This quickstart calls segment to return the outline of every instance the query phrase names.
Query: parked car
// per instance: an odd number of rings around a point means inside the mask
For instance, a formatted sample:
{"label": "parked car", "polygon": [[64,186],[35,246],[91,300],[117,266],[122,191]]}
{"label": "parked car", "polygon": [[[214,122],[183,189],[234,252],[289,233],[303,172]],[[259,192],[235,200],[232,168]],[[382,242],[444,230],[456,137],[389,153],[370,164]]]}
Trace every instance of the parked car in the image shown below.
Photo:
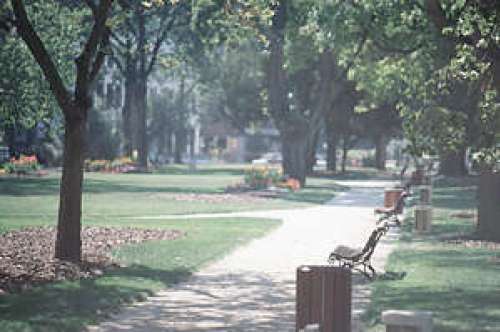
{"label": "parked car", "polygon": [[282,161],[282,157],[281,153],[277,152],[270,152],[263,154],[260,158],[252,160],[251,163],[254,165],[261,165],[276,164],[280,164]]}

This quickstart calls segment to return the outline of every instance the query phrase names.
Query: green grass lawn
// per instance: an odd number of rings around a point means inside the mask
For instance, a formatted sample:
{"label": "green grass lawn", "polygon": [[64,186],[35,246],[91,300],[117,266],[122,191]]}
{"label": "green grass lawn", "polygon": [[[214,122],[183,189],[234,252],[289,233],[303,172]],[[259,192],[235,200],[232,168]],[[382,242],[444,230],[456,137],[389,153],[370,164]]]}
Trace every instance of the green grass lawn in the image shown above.
{"label": "green grass lawn", "polygon": [[[175,194],[187,194],[191,193],[212,194],[223,193],[226,186],[243,181],[244,166],[218,167],[208,165],[191,173],[184,167],[171,167],[152,174],[118,174],[86,173],[85,178],[83,201],[83,223],[120,221],[124,223],[130,222],[130,217],[175,214],[212,213],[305,207],[315,204],[321,204],[332,198],[336,192],[344,189],[329,179],[311,178],[305,188],[295,193],[286,193],[277,198],[264,201],[230,202],[217,203],[202,201],[193,202],[173,199]],[[38,178],[19,178],[10,177],[0,178],[0,227],[18,227],[23,225],[44,224],[54,224],[57,216],[59,188],[59,174],[53,173],[46,177]]]}
{"label": "green grass lawn", "polygon": [[[157,290],[167,287],[185,278],[205,264],[224,255],[237,246],[263,235],[278,225],[278,221],[260,219],[227,218],[223,219],[174,220],[133,223],[134,227],[179,229],[188,234],[183,238],[171,241],[152,241],[141,244],[122,247],[115,252],[115,257],[127,267],[108,272],[103,277],[75,282],[64,282],[35,288],[24,293],[0,296],[0,328],[1,332],[16,331],[78,331],[87,324],[95,322],[105,314],[115,310],[125,303],[141,299]],[[116,219],[96,225],[119,226],[124,224]]]}
{"label": "green grass lawn", "polygon": [[498,259],[500,251],[482,248],[468,248],[463,244],[454,244],[444,241],[443,238],[455,234],[470,234],[474,232],[473,219],[460,219],[452,215],[459,211],[471,211],[476,205],[475,186],[461,186],[451,183],[447,183],[434,189],[433,195],[434,215],[432,232],[424,236],[418,236],[411,233],[411,225],[404,228],[400,243],[389,259],[387,271],[407,272],[407,277],[399,281],[375,281],[371,307],[364,318],[371,326],[370,331],[385,331],[379,320],[381,311],[389,309],[418,310],[429,310],[434,312],[435,332],[467,332],[500,331],[500,264]]}

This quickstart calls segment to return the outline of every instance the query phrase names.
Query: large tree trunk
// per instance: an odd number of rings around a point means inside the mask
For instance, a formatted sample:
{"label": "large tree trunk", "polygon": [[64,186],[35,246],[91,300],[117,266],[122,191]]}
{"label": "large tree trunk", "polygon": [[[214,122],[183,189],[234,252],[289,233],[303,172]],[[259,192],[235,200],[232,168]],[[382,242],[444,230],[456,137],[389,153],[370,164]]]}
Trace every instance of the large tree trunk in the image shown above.
{"label": "large tree trunk", "polygon": [[344,173],[346,172],[347,162],[348,153],[349,149],[349,144],[348,140],[344,135],[342,147],[342,153],[341,168],[341,172]]}
{"label": "large tree trunk", "polygon": [[146,20],[143,6],[139,6],[136,13],[138,20],[138,42],[139,64],[139,69],[137,85],[137,95],[138,117],[138,150],[139,148],[138,159],[139,164],[143,169],[148,169],[148,150],[147,127],[147,81],[148,79],[147,68],[146,35]]}
{"label": "large tree trunk", "polygon": [[178,164],[182,164],[182,156],[185,151],[186,143],[187,145],[186,114],[187,114],[185,88],[185,76],[182,74],[179,87],[179,98],[177,104],[177,114],[175,127],[174,132],[175,136],[174,157],[174,163]]}
{"label": "large tree trunk", "polygon": [[93,10],[94,21],[92,31],[81,52],[76,58],[76,79],[74,83],[74,95],[70,94],[54,62],[30,21],[22,1],[11,1],[12,6],[15,16],[17,31],[25,42],[41,69],[65,117],[65,128],[63,170],[61,182],[57,236],[55,247],[55,258],[73,261],[81,261],[81,219],[84,143],[88,110],[93,106],[89,91],[105,59],[105,52],[98,52],[98,48],[107,45],[109,41],[110,31],[106,24],[112,0],[101,0],[98,5],[94,4],[98,10]]}
{"label": "large tree trunk", "polygon": [[147,77],[142,77],[137,83],[136,91],[137,97],[137,106],[138,124],[137,129],[138,157],[138,163],[142,168],[147,169],[148,165],[148,157],[149,153],[148,148],[147,125]]}
{"label": "large tree trunk", "polygon": [[303,187],[306,183],[308,142],[306,136],[295,135],[293,132],[281,132],[282,139],[283,173],[287,176],[298,180]]}
{"label": "large tree trunk", "polygon": [[337,147],[339,138],[337,133],[336,133],[335,129],[330,126],[329,125],[326,129],[327,137],[327,154],[326,158],[327,164],[327,170],[330,171],[336,172],[337,170]]}
{"label": "large tree trunk", "polygon": [[122,110],[122,114],[123,146],[124,154],[128,156],[132,156],[134,147],[134,123],[133,119],[136,112],[134,105],[135,97],[135,76],[131,73],[127,73],[125,80],[125,93],[124,104]]}
{"label": "large tree trunk", "polygon": [[310,138],[307,143],[306,162],[306,174],[311,175],[314,171],[314,167],[316,163],[316,150],[319,138],[319,135],[320,131],[316,129],[315,133],[313,133],[309,134]]}
{"label": "large tree trunk", "polygon": [[479,188],[478,225],[478,233],[482,238],[500,241],[500,173],[496,172],[488,171],[481,174]]}
{"label": "large tree trunk", "polygon": [[447,176],[459,177],[467,175],[467,170],[465,164],[466,148],[461,148],[460,150],[442,153],[440,157],[440,174]]}
{"label": "large tree trunk", "polygon": [[76,118],[72,119],[67,118],[65,124],[63,168],[60,190],[59,215],[58,221],[55,253],[55,257],[59,259],[73,261],[79,261],[81,257],[81,221],[83,169],[83,161],[85,134],[85,119]]}
{"label": "large tree trunk", "polygon": [[385,170],[386,168],[385,163],[386,165],[386,159],[387,155],[386,151],[387,147],[387,140],[385,136],[386,135],[380,134],[382,135],[378,135],[375,139],[375,165],[378,170]]}
{"label": "large tree trunk", "polygon": [[174,163],[178,164],[182,164],[183,162],[182,157],[186,147],[187,139],[187,135],[186,130],[182,127],[175,130],[175,138]]}

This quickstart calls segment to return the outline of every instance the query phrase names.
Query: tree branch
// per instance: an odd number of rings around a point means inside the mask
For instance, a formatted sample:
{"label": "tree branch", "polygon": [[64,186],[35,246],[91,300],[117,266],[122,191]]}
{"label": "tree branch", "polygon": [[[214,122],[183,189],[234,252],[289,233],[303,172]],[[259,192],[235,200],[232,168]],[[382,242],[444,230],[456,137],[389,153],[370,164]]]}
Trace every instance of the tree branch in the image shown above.
{"label": "tree branch", "polygon": [[[159,33],[155,42],[150,61],[147,67],[146,74],[147,76],[151,73],[153,68],[156,63],[161,46],[165,40],[168,34],[176,20],[175,13],[176,15],[176,8],[178,7],[174,7],[174,11],[170,14],[171,18],[165,28]],[[163,19],[159,26],[163,26],[164,22]]]}
{"label": "tree branch", "polygon": [[[101,0],[96,10],[94,18],[94,24],[89,37],[81,53],[76,60],[77,69],[76,90],[74,91],[86,91],[91,81],[91,72],[94,70],[91,67],[91,62],[96,54],[98,48],[106,34],[107,27],[106,26],[106,22],[111,5],[114,0]],[[85,98],[85,96],[75,96],[78,98]],[[108,34],[107,38],[109,38]]]}
{"label": "tree branch", "polygon": [[111,32],[110,28],[106,27],[102,38],[101,46],[93,63],[90,72],[89,78],[90,84],[93,82],[97,75],[104,62],[105,58],[107,54],[104,50],[108,45],[109,47],[110,39],[109,41]]}
{"label": "tree branch", "polygon": [[124,66],[117,57],[113,54],[112,56],[111,54],[111,59],[117,66],[119,70],[122,74],[123,75],[125,74],[125,70]]}
{"label": "tree branch", "polygon": [[446,27],[448,22],[447,21],[445,13],[441,7],[440,2],[440,0],[424,0],[425,6],[425,11],[431,19],[434,24],[441,33],[442,29]]}
{"label": "tree branch", "polygon": [[354,64],[356,60],[362,51],[367,39],[368,35],[367,31],[365,31],[359,43],[357,48],[352,57],[352,59],[347,65],[342,72],[339,77],[343,78]]}
{"label": "tree branch", "polygon": [[115,32],[112,32],[111,34],[111,38],[118,43],[118,45],[124,48],[128,47],[127,46],[126,42],[125,42],[121,39],[120,38]]}
{"label": "tree branch", "polygon": [[71,98],[69,93],[65,86],[58,70],[57,69],[40,38],[34,29],[28,18],[24,4],[22,0],[11,0],[12,7],[16,18],[16,24],[17,30],[28,47],[36,61],[40,66],[61,109],[65,112],[71,102]]}

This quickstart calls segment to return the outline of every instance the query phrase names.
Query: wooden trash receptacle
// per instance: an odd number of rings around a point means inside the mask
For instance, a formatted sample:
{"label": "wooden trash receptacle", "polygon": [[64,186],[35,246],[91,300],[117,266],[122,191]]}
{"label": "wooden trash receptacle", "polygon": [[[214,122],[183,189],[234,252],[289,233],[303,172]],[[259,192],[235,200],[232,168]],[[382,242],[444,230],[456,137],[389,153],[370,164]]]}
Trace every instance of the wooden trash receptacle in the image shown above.
{"label": "wooden trash receptacle", "polygon": [[420,205],[415,207],[415,230],[418,232],[426,232],[430,231],[432,223],[432,207],[428,205]]}
{"label": "wooden trash receptacle", "polygon": [[296,292],[296,331],[301,331],[307,326],[313,324],[318,324],[320,332],[343,332],[351,330],[351,298],[352,294],[351,285],[351,271],[345,268],[330,266],[302,266],[297,269]]}
{"label": "wooden trash receptacle", "polygon": [[[390,208],[395,207],[404,190],[401,188],[386,188],[384,192],[384,207],[386,208]],[[401,204],[398,209],[399,210],[395,212],[400,215],[403,211],[402,212],[403,207]]]}
{"label": "wooden trash receptacle", "polygon": [[432,201],[432,187],[430,186],[422,186],[418,188],[420,189],[419,190],[420,204],[425,205],[431,205]]}

